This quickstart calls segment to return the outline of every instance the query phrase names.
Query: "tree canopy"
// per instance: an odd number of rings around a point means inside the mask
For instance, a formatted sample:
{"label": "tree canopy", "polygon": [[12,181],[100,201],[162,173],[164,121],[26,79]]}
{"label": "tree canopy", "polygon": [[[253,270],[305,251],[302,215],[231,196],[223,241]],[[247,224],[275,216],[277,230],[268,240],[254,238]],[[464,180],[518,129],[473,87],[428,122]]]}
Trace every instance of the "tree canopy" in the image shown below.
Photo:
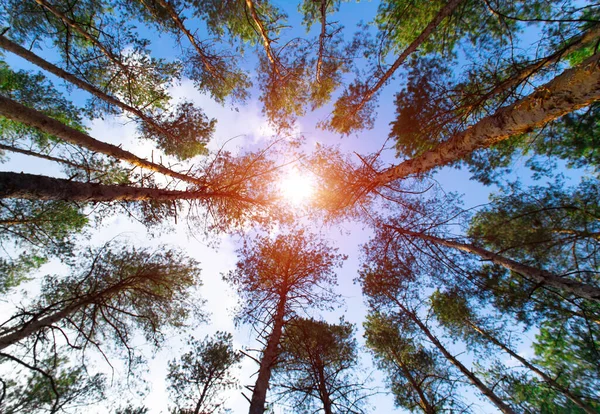
{"label": "tree canopy", "polygon": [[[404,412],[600,413],[600,310],[598,149],[600,142],[600,5],[589,1],[416,0],[353,1],[349,0],[0,0],[0,197],[0,308],[5,318],[0,323],[0,412],[72,413],[85,409],[125,413],[172,413],[249,412],[363,413],[396,408]],[[163,367],[160,375],[145,375],[155,362]]]}

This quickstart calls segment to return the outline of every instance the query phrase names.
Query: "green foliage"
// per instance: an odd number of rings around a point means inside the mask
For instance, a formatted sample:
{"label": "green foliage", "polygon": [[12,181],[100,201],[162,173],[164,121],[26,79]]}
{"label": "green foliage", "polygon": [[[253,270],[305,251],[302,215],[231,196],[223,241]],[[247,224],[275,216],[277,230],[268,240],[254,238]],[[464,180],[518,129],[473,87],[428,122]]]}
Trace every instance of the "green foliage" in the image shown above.
{"label": "green foliage", "polygon": [[596,180],[585,180],[573,188],[566,187],[560,179],[546,186],[535,186],[523,189],[517,184],[506,188],[503,192],[492,197],[490,205],[478,212],[474,217],[469,229],[469,234],[472,239],[494,251],[502,251],[504,255],[561,274],[572,272],[574,276],[587,283],[598,283],[596,270],[599,230],[598,225],[600,193]]}
{"label": "green foliage", "polygon": [[288,323],[285,329],[277,364],[274,368],[275,394],[294,408],[294,412],[309,413],[322,409],[326,412],[334,413],[364,413],[361,392],[363,386],[353,374],[358,362],[357,348],[353,325],[342,320],[337,325],[313,319],[295,318]]}
{"label": "green foliage", "polygon": [[337,249],[330,247],[318,237],[303,230],[296,230],[277,235],[273,240],[267,236],[257,235],[252,242],[248,242],[237,252],[240,258],[234,270],[225,275],[224,279],[233,285],[242,299],[240,313],[242,320],[251,323],[268,323],[271,318],[271,311],[282,298],[286,298],[286,307],[288,318],[291,318],[296,310],[311,308],[330,308],[335,302],[336,295],[329,288],[336,283],[335,268],[340,267],[345,257],[337,253]]}
{"label": "green foliage", "polygon": [[51,257],[57,257],[69,262],[75,247],[74,237],[88,224],[88,219],[77,206],[61,201],[45,201],[10,199],[0,201],[0,245],[8,251],[14,251],[12,259],[9,255],[0,259],[0,293],[6,293],[10,288],[18,286],[21,282],[29,279],[30,275]]}
{"label": "green foliage", "polygon": [[224,400],[222,393],[229,389],[237,387],[237,380],[230,371],[241,361],[241,354],[233,349],[232,334],[218,331],[213,337],[207,337],[201,341],[191,338],[187,343],[192,349],[177,359],[169,362],[167,378],[169,385],[169,390],[177,407],[174,411],[179,414],[198,412],[204,412],[219,413],[224,412],[222,407]]}
{"label": "green foliage", "polygon": [[[13,373],[8,381],[1,378],[2,384],[0,403],[0,409],[3,414],[32,413],[53,413],[67,411],[76,407],[81,408],[98,402],[104,397],[105,379],[103,375],[97,374],[91,377],[83,367],[71,367],[65,357],[49,357],[40,361],[36,369],[27,371],[21,368],[16,370],[17,376]],[[4,355],[0,355],[0,360],[4,365],[9,359]]]}
{"label": "green foliage", "polygon": [[410,326],[391,316],[378,313],[369,313],[364,324],[365,330],[366,344],[372,353],[379,368],[386,372],[390,389],[394,396],[396,406],[404,408],[412,412],[422,411],[431,414],[464,407],[450,373],[436,353],[429,350],[414,335],[411,331]]}
{"label": "green foliage", "polygon": [[[191,318],[196,324],[204,318],[200,308],[202,302],[195,297],[193,304],[189,299],[193,288],[199,285],[197,263],[180,252],[163,247],[158,250],[138,249],[114,243],[97,250],[81,253],[69,276],[45,276],[42,286],[40,297],[29,306],[16,312],[4,325],[0,333],[0,340],[4,346],[17,343],[41,345],[46,339],[51,346],[56,339],[55,331],[59,331],[68,338],[69,345],[75,350],[93,347],[102,349],[107,346],[126,349],[124,357],[132,365],[135,361],[135,351],[131,343],[134,334],[143,334],[148,342],[158,347],[166,330],[170,328],[183,329]],[[18,333],[24,326],[29,326],[28,331]]]}
{"label": "green foliage", "polygon": [[[169,113],[164,113],[154,118],[160,126],[169,132],[170,136],[166,136],[151,125],[145,123],[141,124],[141,133],[144,138],[155,141],[165,154],[174,156],[180,160],[188,159],[198,155],[206,155],[208,152],[206,145],[211,138],[214,132],[216,121],[215,119],[208,119],[202,110],[195,107],[191,102],[185,102],[177,105],[175,109]],[[172,140],[173,136],[177,140]]]}

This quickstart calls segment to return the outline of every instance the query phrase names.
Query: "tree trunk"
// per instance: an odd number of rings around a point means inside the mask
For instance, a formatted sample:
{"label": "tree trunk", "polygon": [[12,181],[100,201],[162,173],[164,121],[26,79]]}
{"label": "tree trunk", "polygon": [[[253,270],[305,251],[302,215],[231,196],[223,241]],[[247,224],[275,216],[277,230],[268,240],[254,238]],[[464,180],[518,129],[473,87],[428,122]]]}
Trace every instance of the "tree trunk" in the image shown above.
{"label": "tree trunk", "polygon": [[319,354],[316,355],[317,361],[316,361],[318,373],[318,386],[319,390],[320,398],[323,404],[324,414],[332,414],[332,404],[329,392],[327,386],[324,371],[324,365],[321,360]]}
{"label": "tree trunk", "polygon": [[542,285],[552,287],[595,302],[600,302],[600,288],[563,277],[553,273],[517,262],[482,248],[469,244],[465,244],[406,230],[392,227],[402,234],[428,241],[473,254],[477,255],[484,259],[488,260],[505,268],[520,274],[524,277]]}
{"label": "tree trunk", "polygon": [[280,64],[271,47],[271,39],[269,39],[267,32],[257,13],[252,0],[245,0],[246,4],[251,16],[252,20],[257,27],[257,29],[263,41],[263,45],[269,60],[272,65],[275,72],[278,76],[280,73]]}
{"label": "tree trunk", "polygon": [[215,76],[223,81],[223,77],[217,71],[210,61],[209,57],[205,51],[201,47],[196,40],[192,34],[185,26],[182,20],[175,10],[167,0],[157,0],[158,4],[160,4],[168,13],[177,26],[186,36],[199,55],[204,66],[206,70]]}
{"label": "tree trunk", "polygon": [[274,318],[274,322],[273,329],[270,335],[264,352],[261,361],[257,379],[254,387],[250,405],[249,414],[263,414],[265,410],[266,395],[271,375],[272,368],[279,354],[279,345],[283,329],[285,313],[286,297],[282,297],[279,301]]}
{"label": "tree trunk", "polygon": [[395,350],[392,350],[392,359],[396,365],[400,368],[404,377],[408,380],[415,391],[419,397],[419,405],[423,411],[427,414],[437,414],[437,412],[427,399],[423,390],[419,383],[415,379],[406,365],[402,360],[396,353]]}
{"label": "tree trunk", "polygon": [[525,367],[539,375],[543,380],[545,382],[553,388],[560,392],[572,401],[576,405],[588,414],[597,414],[596,410],[588,405],[577,396],[567,389],[558,383],[545,373],[502,343],[488,332],[479,327],[469,320],[465,322],[474,330],[491,342],[502,349],[507,353],[520,362]]}
{"label": "tree trunk", "polygon": [[173,140],[177,140],[177,138],[147,115],[140,110],[133,107],[104,92],[98,88],[82,80],[70,73],[43,59],[30,51],[0,35],[0,47],[17,55],[43,69],[84,90],[106,102],[135,115],[161,133]]}
{"label": "tree trunk", "polygon": [[478,149],[487,148],[514,135],[526,133],[566,114],[587,106],[600,99],[600,71],[598,64],[600,52],[576,67],[567,70],[546,84],[539,87],[530,95],[508,106],[501,108],[492,115],[485,118],[474,125],[452,137],[431,150],[379,173],[371,183],[370,189],[385,185],[393,181],[429,171],[434,168],[441,167],[461,159]]}
{"label": "tree trunk", "polygon": [[431,34],[443,20],[451,14],[454,10],[463,0],[450,0],[437,14],[429,23],[413,42],[401,53],[392,65],[378,81],[375,85],[367,90],[360,101],[352,110],[350,114],[344,115],[347,117],[355,116],[364,106],[385,84],[393,75],[395,71],[399,68],[410,55],[415,52],[422,43],[426,41]]}
{"label": "tree trunk", "polygon": [[199,185],[205,185],[202,180],[183,174],[173,171],[161,165],[150,162],[120,148],[120,147],[99,141],[82,132],[68,126],[36,110],[23,105],[6,97],[0,96],[0,114],[5,116],[10,119],[36,128],[44,132],[55,136],[65,141],[88,149],[97,152],[105,154],[130,163],[136,166],[154,171],[168,176]]}
{"label": "tree trunk", "polygon": [[0,350],[19,342],[31,335],[41,330],[46,327],[50,326],[73,313],[79,308],[85,304],[80,303],[79,304],[65,308],[41,319],[34,319],[25,324],[21,327],[7,334],[0,336]]}
{"label": "tree trunk", "polygon": [[62,20],[65,25],[71,27],[74,31],[78,33],[101,50],[104,55],[115,64],[121,68],[124,72],[128,73],[129,69],[126,65],[102,44],[99,40],[81,28],[79,24],[63,14],[45,0],[34,0],[37,4],[46,9],[56,16],[58,19]]}
{"label": "tree trunk", "polygon": [[151,188],[85,183],[31,174],[8,172],[0,172],[0,198],[14,198],[36,200],[58,200],[88,202],[133,201],[153,200],[158,201],[189,200],[196,200],[214,198],[229,198],[252,203],[251,199],[225,193],[198,191],[176,191]]}
{"label": "tree trunk", "polygon": [[431,332],[427,327],[414,313],[410,311],[396,299],[394,299],[397,304],[400,308],[411,320],[417,324],[420,329],[439,350],[444,356],[450,362],[459,369],[459,371],[489,399],[499,410],[505,414],[516,414],[510,406],[505,403],[489,388],[472,372],[467,368],[447,350]]}
{"label": "tree trunk", "polygon": [[315,78],[317,83],[321,84],[321,75],[323,59],[324,51],[324,46],[326,34],[326,28],[327,24],[326,15],[327,4],[328,0],[320,0],[321,4],[320,3],[321,23],[321,28],[319,37],[319,41],[318,58],[317,60]]}

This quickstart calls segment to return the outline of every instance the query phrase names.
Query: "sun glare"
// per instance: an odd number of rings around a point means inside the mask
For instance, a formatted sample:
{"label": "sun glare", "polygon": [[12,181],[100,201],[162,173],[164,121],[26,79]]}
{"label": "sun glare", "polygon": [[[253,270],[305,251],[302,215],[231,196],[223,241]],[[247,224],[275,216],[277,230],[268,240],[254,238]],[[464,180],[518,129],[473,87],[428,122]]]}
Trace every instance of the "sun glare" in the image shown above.
{"label": "sun glare", "polygon": [[311,177],[303,175],[297,170],[292,170],[284,177],[282,179],[279,186],[283,198],[292,204],[297,205],[305,203],[310,199],[314,192],[314,183]]}

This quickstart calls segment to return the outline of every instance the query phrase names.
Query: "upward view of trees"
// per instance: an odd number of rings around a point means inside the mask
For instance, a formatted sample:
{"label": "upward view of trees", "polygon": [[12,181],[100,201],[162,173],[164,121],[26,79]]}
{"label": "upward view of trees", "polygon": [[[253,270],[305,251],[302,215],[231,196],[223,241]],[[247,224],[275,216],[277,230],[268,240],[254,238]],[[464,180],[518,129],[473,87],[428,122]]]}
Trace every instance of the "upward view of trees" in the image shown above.
{"label": "upward view of trees", "polygon": [[[600,194],[598,176],[600,137],[600,5],[587,1],[415,0],[347,1],[191,0],[0,0],[0,310],[0,413],[118,412],[143,414],[168,410],[178,414],[241,411],[342,414],[376,412],[388,399],[401,412],[600,413]],[[189,248],[164,244],[167,233],[185,230],[191,238],[236,244],[223,276],[204,273],[208,292],[204,291],[199,269],[211,269],[215,259]],[[164,381],[170,399],[161,407],[139,405],[124,395],[140,394]],[[314,188],[302,206],[287,200],[281,187],[300,192],[300,184],[285,184],[289,174],[306,177]],[[235,313],[206,307],[227,294],[210,290],[217,281],[229,286],[237,305]],[[170,352],[162,379],[143,372],[155,352]],[[207,327],[211,315],[230,316],[245,336]],[[122,237],[135,223],[147,245]],[[451,169],[472,187],[447,181]],[[354,280],[363,297],[343,295]],[[106,125],[121,127],[126,138],[113,137]],[[352,246],[361,245],[360,257],[345,256]],[[243,137],[224,136],[224,131],[245,129]]]}

